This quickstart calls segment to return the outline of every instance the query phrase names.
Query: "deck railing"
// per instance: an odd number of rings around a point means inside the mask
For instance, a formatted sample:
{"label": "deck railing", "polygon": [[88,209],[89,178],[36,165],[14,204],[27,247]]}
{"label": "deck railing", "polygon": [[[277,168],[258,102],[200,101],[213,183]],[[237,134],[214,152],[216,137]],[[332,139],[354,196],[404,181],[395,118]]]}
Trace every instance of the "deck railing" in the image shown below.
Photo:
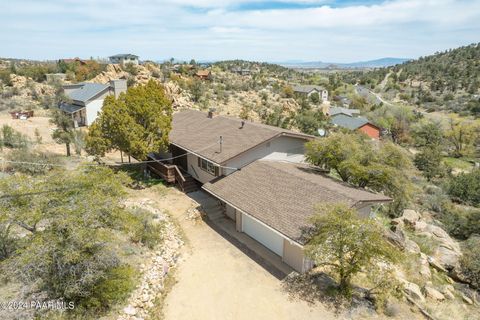
{"label": "deck railing", "polygon": [[[174,165],[163,163],[159,161],[155,162],[149,162],[148,165],[149,169],[153,171],[154,173],[158,175],[167,182],[170,183],[175,183],[177,179],[177,175],[176,171],[179,171],[176,165]],[[157,160],[154,155],[149,154],[147,157],[148,161]]]}

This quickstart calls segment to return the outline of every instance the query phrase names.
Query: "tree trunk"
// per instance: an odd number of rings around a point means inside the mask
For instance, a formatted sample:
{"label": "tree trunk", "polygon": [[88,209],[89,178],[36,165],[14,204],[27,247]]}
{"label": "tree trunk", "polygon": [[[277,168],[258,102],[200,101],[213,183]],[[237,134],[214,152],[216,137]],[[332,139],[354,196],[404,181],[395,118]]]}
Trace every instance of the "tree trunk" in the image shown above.
{"label": "tree trunk", "polygon": [[128,162],[131,163],[131,158],[129,154],[128,157]]}
{"label": "tree trunk", "polygon": [[68,157],[72,156],[71,155],[70,147],[70,143],[66,143],[66,152]]}
{"label": "tree trunk", "polygon": [[350,296],[351,290],[350,286],[350,282],[348,278],[349,277],[341,277],[340,281],[339,290],[342,295],[346,296]]}

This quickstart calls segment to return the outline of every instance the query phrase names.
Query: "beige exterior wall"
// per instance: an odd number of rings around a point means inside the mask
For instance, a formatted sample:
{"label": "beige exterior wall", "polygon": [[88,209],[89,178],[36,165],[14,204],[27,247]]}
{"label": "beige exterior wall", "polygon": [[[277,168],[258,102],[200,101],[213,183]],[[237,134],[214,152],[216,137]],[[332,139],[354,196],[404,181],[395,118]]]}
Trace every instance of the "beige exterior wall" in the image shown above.
{"label": "beige exterior wall", "polygon": [[216,178],[215,175],[212,174],[204,170],[198,166],[198,158],[196,155],[189,153],[188,155],[187,153],[188,169],[188,173],[194,178],[202,183],[206,183]]}
{"label": "beige exterior wall", "polygon": [[242,213],[240,211],[236,210],[235,214],[236,218],[235,220],[236,224],[236,231],[240,232],[244,231],[242,229]]}
{"label": "beige exterior wall", "polygon": [[371,212],[371,205],[365,205],[365,206],[357,208],[357,210],[359,214],[362,218],[368,218],[370,216]]}
{"label": "beige exterior wall", "polygon": [[236,219],[236,212],[237,210],[231,206],[227,204],[225,204],[225,212],[226,216],[235,221]]}
{"label": "beige exterior wall", "polygon": [[[282,136],[275,139],[265,142],[246,152],[228,161],[226,165],[227,167],[240,168],[258,159],[265,159],[294,162],[299,163],[304,161],[304,148],[305,140],[286,136]],[[236,170],[230,169],[224,169],[223,174],[227,175],[234,172]]]}
{"label": "beige exterior wall", "polygon": [[303,249],[298,245],[290,241],[291,240],[284,239],[284,247],[283,245],[284,250],[282,260],[291,267],[298,272],[304,272],[304,258]]}

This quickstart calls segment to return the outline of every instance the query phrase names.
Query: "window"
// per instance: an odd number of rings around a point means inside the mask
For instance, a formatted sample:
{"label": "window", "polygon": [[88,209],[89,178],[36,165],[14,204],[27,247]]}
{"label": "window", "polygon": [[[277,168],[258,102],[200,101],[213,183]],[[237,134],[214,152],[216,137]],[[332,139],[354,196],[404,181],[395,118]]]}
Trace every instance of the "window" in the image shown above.
{"label": "window", "polygon": [[216,166],[211,162],[201,158],[198,158],[198,166],[203,170],[215,176],[218,176],[218,167]]}

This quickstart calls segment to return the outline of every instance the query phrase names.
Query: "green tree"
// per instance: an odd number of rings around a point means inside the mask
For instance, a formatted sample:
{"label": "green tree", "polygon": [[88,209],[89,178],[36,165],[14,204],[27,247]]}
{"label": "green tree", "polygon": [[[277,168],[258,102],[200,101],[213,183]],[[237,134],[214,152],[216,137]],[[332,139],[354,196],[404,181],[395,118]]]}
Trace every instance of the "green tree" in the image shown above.
{"label": "green tree", "polygon": [[440,122],[434,121],[425,120],[420,122],[415,126],[413,128],[413,135],[416,147],[438,147],[443,145],[444,141],[444,135],[442,125]]}
{"label": "green tree", "polygon": [[440,147],[422,147],[419,153],[415,154],[414,161],[415,166],[419,169],[428,181],[430,181],[434,178],[442,175],[445,171],[442,165],[442,156]]}
{"label": "green tree", "polygon": [[[123,264],[118,254],[114,251],[111,241],[116,237],[115,230],[124,230],[130,221],[129,216],[122,206],[122,198],[125,194],[123,185],[130,181],[125,174],[115,174],[112,170],[102,167],[89,167],[73,172],[55,172],[40,178],[21,175],[0,180],[0,223],[7,223],[23,229],[24,236],[17,241],[18,250],[5,261],[6,270],[18,279],[29,285],[34,283],[52,299],[62,299],[75,302],[77,306],[95,306],[95,310],[103,310],[109,307],[114,300],[125,296],[133,287],[131,267]],[[111,283],[111,288],[105,288],[104,283]],[[91,299],[100,299],[99,304]],[[101,292],[99,288],[110,291]]]}
{"label": "green tree", "polygon": [[478,127],[479,127],[478,123],[473,122],[468,120],[464,120],[457,116],[451,115],[448,123],[448,127],[445,133],[446,140],[448,143],[451,150],[451,154],[455,157],[460,157],[469,155],[473,154],[476,140],[478,139],[479,131]]}
{"label": "green tree", "polygon": [[293,98],[294,94],[294,91],[292,87],[290,86],[285,86],[284,88],[283,86],[282,93],[285,98]]}
{"label": "green tree", "polygon": [[129,88],[126,93],[120,95],[117,100],[112,96],[107,97],[104,101],[102,112],[91,127],[86,140],[86,149],[89,154],[99,157],[104,156],[105,152],[111,149],[117,149],[140,160],[144,160],[149,152],[157,152],[168,147],[168,136],[171,129],[172,113],[171,102],[165,94],[163,87],[152,79],[146,85]]}
{"label": "green tree", "polygon": [[373,146],[372,142],[357,134],[336,133],[322,139],[317,139],[306,144],[306,157],[309,162],[328,170],[333,170],[344,181],[363,188],[367,188],[379,192],[383,192],[394,199],[389,208],[392,215],[397,215],[402,211],[411,198],[412,186],[407,174],[412,165],[411,160],[401,148],[390,142],[384,142],[377,148]]}
{"label": "green tree", "polygon": [[462,272],[474,288],[480,288],[480,250],[477,249],[480,247],[480,236],[474,235],[467,240],[464,244],[463,249],[463,254],[460,260],[460,263]]}
{"label": "green tree", "polygon": [[428,181],[443,174],[445,170],[442,164],[442,152],[444,145],[444,136],[441,123],[432,121],[425,120],[417,124],[413,129],[413,134],[415,145],[419,148],[419,152],[415,155],[414,162],[415,166],[421,171]]}
{"label": "green tree", "polygon": [[320,97],[318,93],[319,92],[314,92],[309,96],[311,97],[309,97],[312,103],[317,104],[320,102]]}
{"label": "green tree", "polygon": [[316,213],[311,219],[313,227],[308,233],[305,254],[318,265],[327,268],[338,278],[340,293],[350,296],[352,288],[352,278],[362,271],[368,272],[372,270],[377,270],[376,265],[381,264],[390,264],[398,260],[400,253],[384,239],[382,227],[371,219],[362,219],[356,210],[343,204],[326,204],[318,207]]}
{"label": "green tree", "polygon": [[479,207],[480,205],[480,169],[476,169],[469,173],[462,173],[458,175],[451,178],[447,185],[447,192],[454,200],[462,202],[471,205]]}
{"label": "green tree", "polygon": [[303,110],[298,113],[294,118],[294,122],[296,127],[302,132],[308,134],[314,135],[318,135],[318,129],[321,128],[325,130],[330,126],[325,116],[322,111],[317,109],[318,110]]}
{"label": "green tree", "polygon": [[51,123],[55,124],[56,128],[52,134],[52,138],[59,144],[65,144],[66,148],[66,152],[67,156],[71,156],[71,144],[73,144],[75,139],[75,133],[74,124],[72,118],[59,109],[57,108],[52,110],[52,114]]}

